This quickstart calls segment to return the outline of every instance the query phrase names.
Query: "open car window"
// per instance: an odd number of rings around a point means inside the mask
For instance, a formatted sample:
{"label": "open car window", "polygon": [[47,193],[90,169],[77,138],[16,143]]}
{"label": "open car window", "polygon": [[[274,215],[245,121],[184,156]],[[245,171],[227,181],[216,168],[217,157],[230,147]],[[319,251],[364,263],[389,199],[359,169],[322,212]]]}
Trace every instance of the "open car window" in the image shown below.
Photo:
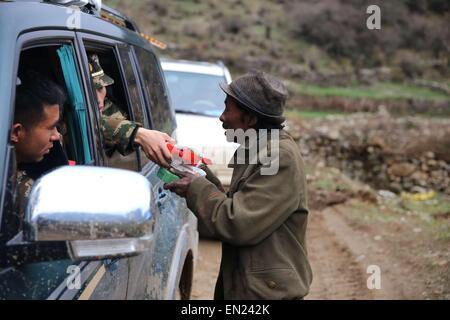
{"label": "open car window", "polygon": [[[50,154],[44,158],[43,163],[36,164],[32,167],[42,167],[43,172],[47,171],[55,166],[54,161],[58,161],[57,165],[61,165],[61,161],[69,160],[71,164],[91,164],[93,156],[89,141],[89,131],[87,117],[88,115],[84,96],[80,89],[79,72],[79,68],[75,63],[73,46],[70,44],[60,44],[62,45],[41,46],[23,50],[21,53],[18,74],[18,78],[22,84],[32,77],[45,77],[53,81],[65,91],[67,97],[66,104],[60,109],[61,113],[58,129],[61,135],[60,146],[51,149]],[[39,168],[33,168],[34,171],[39,171]],[[57,151],[60,155],[54,155]]]}
{"label": "open car window", "polygon": [[[57,125],[61,140],[53,142],[53,146],[41,161],[33,163],[17,163],[18,171],[13,171],[12,179],[18,180],[19,171],[24,172],[30,179],[31,186],[41,177],[50,171],[64,165],[90,164],[93,158],[89,128],[87,118],[86,100],[82,92],[74,93],[70,91],[80,85],[80,69],[76,62],[72,41],[62,40],[60,44],[53,38],[50,44],[46,45],[41,42],[36,46],[25,48],[20,52],[16,90],[19,86],[34,83],[41,77],[45,77],[58,85],[65,93],[67,97],[66,103],[60,107],[60,120]],[[74,264],[73,260],[65,260],[20,264],[21,259],[28,259],[19,253],[16,257],[18,265],[13,268],[2,269],[0,273],[1,277],[0,286],[0,299],[45,299],[63,282],[67,275],[66,270],[68,266]],[[2,263],[6,262],[9,256],[14,256],[14,246],[16,242],[20,247],[21,232],[24,222],[24,218],[19,210],[20,201],[15,200],[16,204],[12,210],[4,213],[2,225],[8,225],[6,244],[2,249]],[[41,250],[32,244],[27,244],[27,250],[18,252],[26,252],[29,256],[39,255],[45,261],[45,256],[51,252]],[[15,193],[16,199],[20,200],[21,195],[16,184]],[[86,117],[77,116],[77,110],[82,111]],[[10,161],[16,161],[16,157],[9,157]],[[71,83],[67,80],[72,77]]]}
{"label": "open car window", "polygon": [[[102,147],[105,153],[107,165],[111,167],[126,169],[137,171],[139,168],[138,155],[134,143],[134,136],[131,131],[136,122],[131,108],[132,102],[127,92],[126,81],[124,76],[121,71],[117,53],[115,47],[102,46],[86,43],[88,60],[95,54],[98,58],[99,64],[103,73],[110,79],[112,79],[113,83],[108,82],[103,84],[106,91],[106,95],[103,102],[99,102],[97,95],[97,89],[94,77],[97,77],[95,71],[90,70],[91,78],[91,84],[95,99],[94,104],[98,109],[99,114],[100,130],[103,143]],[[99,103],[103,103],[103,110]],[[89,67],[91,70],[92,64]]]}

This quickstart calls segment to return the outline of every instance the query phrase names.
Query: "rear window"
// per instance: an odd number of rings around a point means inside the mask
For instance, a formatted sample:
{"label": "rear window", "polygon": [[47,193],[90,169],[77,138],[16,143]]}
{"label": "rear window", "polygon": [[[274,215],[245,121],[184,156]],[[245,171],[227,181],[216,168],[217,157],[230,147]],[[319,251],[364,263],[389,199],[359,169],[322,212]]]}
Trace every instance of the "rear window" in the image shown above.
{"label": "rear window", "polygon": [[184,112],[190,112],[218,116],[222,113],[224,107],[225,93],[219,88],[219,83],[225,83],[227,82],[225,78],[221,76],[187,72],[173,71],[164,71],[167,84],[169,90],[173,105],[176,111]]}

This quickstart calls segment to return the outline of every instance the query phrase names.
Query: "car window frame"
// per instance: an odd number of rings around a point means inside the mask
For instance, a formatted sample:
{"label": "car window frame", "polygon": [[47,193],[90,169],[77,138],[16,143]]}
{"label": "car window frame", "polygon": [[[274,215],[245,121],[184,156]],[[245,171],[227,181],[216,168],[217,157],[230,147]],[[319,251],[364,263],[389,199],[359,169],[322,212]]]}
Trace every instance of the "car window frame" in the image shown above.
{"label": "car window frame", "polygon": [[[84,32],[77,32],[77,40],[83,65],[83,73],[85,78],[87,91],[93,107],[95,116],[96,138],[99,142],[98,146],[103,146],[103,135],[101,134],[100,119],[100,113],[97,109],[96,96],[89,71],[87,52],[86,50],[94,48],[113,50],[114,55],[117,63],[117,67],[121,77],[121,81],[123,85],[124,94],[126,101],[130,120],[135,121],[135,117],[128,91],[129,91],[128,85],[126,80],[118,47],[121,46],[132,46],[124,42],[116,39]],[[141,168],[141,153],[138,147],[134,152],[136,152],[136,167],[134,171],[139,172]],[[99,147],[99,152],[102,156],[102,166],[108,166],[108,157],[105,152],[104,148]]]}
{"label": "car window frame", "polygon": [[[36,31],[31,31],[21,34],[17,39],[15,45],[14,70],[13,79],[17,78],[19,70],[20,58],[22,52],[33,48],[55,46],[66,44],[71,44],[75,53],[75,58],[78,56],[77,47],[76,33],[72,31],[62,30],[40,30]],[[10,103],[11,117],[9,127],[13,121],[16,95],[16,87],[14,81]],[[93,152],[92,133],[92,129],[90,126],[88,121],[87,130],[88,128],[88,141],[93,157],[94,162],[96,157],[96,152]],[[80,71],[81,68],[78,62],[76,67],[79,74],[80,79],[82,78]],[[88,105],[87,110],[87,117],[90,118],[89,115],[92,112]],[[4,218],[2,215],[0,218],[0,228]],[[11,161],[15,157],[10,157],[5,161]],[[7,140],[7,146],[11,146],[9,139]],[[5,167],[11,166],[10,164],[6,164]],[[87,103],[86,98],[85,96],[85,103]]]}
{"label": "car window frame", "polygon": [[[140,108],[144,123],[141,123],[143,127],[148,129],[151,128],[149,115],[145,103],[144,93],[142,89],[142,83],[138,74],[135,56],[134,47],[129,44],[124,43],[116,46],[116,50],[118,55],[119,65],[120,71],[122,75],[124,84],[126,88],[126,95],[130,105],[130,111],[133,115],[133,120],[139,122],[136,118],[136,108]],[[125,69],[124,63],[121,51],[121,49],[127,50],[127,54],[129,61],[131,65],[131,71],[133,75],[136,82],[136,87],[139,101],[139,105],[137,107],[131,100],[130,91],[128,81],[128,75]],[[141,172],[143,167],[147,166],[148,163],[151,162],[145,155],[140,146],[136,149],[138,156],[138,171]]]}
{"label": "car window frame", "polygon": [[171,128],[172,132],[167,133],[170,135],[175,131],[177,127],[174,108],[172,107],[168,89],[166,83],[165,77],[162,69],[159,57],[152,51],[144,47],[133,46],[135,47],[134,53],[136,64],[138,68],[139,77],[142,85],[144,95],[146,103],[145,106],[149,115],[151,127],[153,129],[155,129],[154,121],[153,120],[154,116],[152,110],[153,102],[147,89],[143,70],[142,65],[139,59],[139,54],[135,51],[138,49],[144,51],[148,54],[152,56],[152,59],[154,59],[155,65],[160,76],[161,85],[162,85],[164,93],[164,97],[167,103],[167,107],[169,108],[171,119]]}
{"label": "car window frame", "polygon": [[[83,83],[82,68],[78,60],[79,54],[77,41],[75,31],[59,30],[55,30],[34,30],[23,33],[18,37],[15,43],[13,75],[12,79],[15,80],[18,75],[21,53],[26,50],[41,47],[60,46],[66,44],[70,44],[74,50],[74,57],[79,78],[81,84]],[[97,158],[92,138],[92,128],[89,120],[87,124],[88,136],[88,144],[93,157],[92,161],[95,162]],[[11,113],[10,126],[13,119],[15,105],[16,93],[15,81],[12,82],[12,91],[9,109]],[[46,298],[52,295],[60,286],[65,285],[68,277],[67,274],[63,274],[61,283],[51,290],[48,290]],[[90,105],[86,96],[84,97],[87,108],[87,118],[89,118],[92,110]],[[6,247],[13,239],[7,239],[6,242],[0,243],[0,246]],[[7,142],[8,150],[13,153],[13,148],[8,138]],[[54,248],[60,247],[61,243],[56,241],[54,244]],[[15,161],[15,157],[8,157],[7,161]],[[72,265],[80,265],[81,262],[72,261]],[[0,227],[5,218],[3,215],[0,221]],[[12,237],[14,238],[20,235],[20,231]],[[5,167],[7,168],[14,164],[8,163]],[[54,261],[48,261],[48,263],[56,262],[62,260],[56,260]],[[15,214],[12,212],[2,212],[9,214]],[[29,247],[33,246],[32,242]],[[43,252],[44,256],[47,253]],[[14,174],[16,173],[14,169]]]}

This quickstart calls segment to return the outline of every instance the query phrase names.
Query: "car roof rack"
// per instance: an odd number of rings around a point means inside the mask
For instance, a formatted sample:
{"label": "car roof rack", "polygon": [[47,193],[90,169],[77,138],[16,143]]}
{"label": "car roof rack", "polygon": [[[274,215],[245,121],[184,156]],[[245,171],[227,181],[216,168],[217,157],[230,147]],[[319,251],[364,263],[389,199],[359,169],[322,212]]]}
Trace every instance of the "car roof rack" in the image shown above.
{"label": "car roof rack", "polygon": [[81,11],[85,13],[90,14],[97,16],[102,19],[110,22],[125,28],[139,33],[137,25],[130,19],[118,11],[113,9],[110,7],[103,4],[101,0],[42,0],[42,2],[63,6],[67,7],[74,6],[79,7]]}
{"label": "car roof rack", "polygon": [[163,50],[167,48],[166,44],[160,41],[141,32],[133,20],[130,19],[120,12],[106,5],[102,4],[102,0],[14,0],[21,2],[41,2],[63,6],[67,7],[74,6],[79,7],[82,12],[96,16],[103,20],[110,22],[119,26],[135,32],[144,39],[151,43],[153,45]]}
{"label": "car roof rack", "polygon": [[139,33],[139,30],[137,26],[134,22],[134,21],[128,18],[120,12],[105,5],[101,5],[100,17],[111,22],[115,24],[117,24],[123,27],[136,32]]}

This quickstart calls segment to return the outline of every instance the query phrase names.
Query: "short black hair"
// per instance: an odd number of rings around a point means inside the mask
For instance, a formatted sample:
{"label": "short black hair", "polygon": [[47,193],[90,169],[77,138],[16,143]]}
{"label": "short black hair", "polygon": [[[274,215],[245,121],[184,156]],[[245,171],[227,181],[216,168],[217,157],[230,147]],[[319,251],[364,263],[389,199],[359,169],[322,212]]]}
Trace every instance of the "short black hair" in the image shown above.
{"label": "short black hair", "polygon": [[21,79],[22,84],[17,86],[15,104],[14,123],[20,123],[27,128],[32,127],[44,119],[44,110],[45,106],[58,104],[60,108],[60,112],[66,100],[66,95],[60,86],[51,80],[42,75],[34,74],[32,78]]}

